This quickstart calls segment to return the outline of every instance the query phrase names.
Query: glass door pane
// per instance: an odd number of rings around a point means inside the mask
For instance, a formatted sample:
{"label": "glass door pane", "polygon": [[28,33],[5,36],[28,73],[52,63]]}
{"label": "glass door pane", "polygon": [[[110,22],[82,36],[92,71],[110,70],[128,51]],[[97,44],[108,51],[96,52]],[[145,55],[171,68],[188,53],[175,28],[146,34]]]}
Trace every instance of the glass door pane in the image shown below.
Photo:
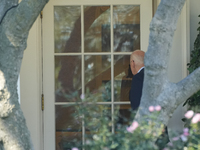
{"label": "glass door pane", "polygon": [[55,53],[64,53],[62,52],[68,53],[73,52],[71,53],[81,52],[81,7],[79,6],[55,6],[54,9],[54,31]]}
{"label": "glass door pane", "polygon": [[109,36],[110,38],[110,28],[108,28],[106,33],[104,32],[103,31],[105,26],[110,27],[111,16],[110,15],[110,6],[85,6],[84,9],[84,51],[87,52],[110,52],[111,50],[110,44],[107,40],[111,41],[107,37]]}
{"label": "glass door pane", "polygon": [[65,106],[60,105],[62,106],[55,106],[55,113],[56,131],[56,149],[60,150],[60,149],[64,150],[65,149],[69,149],[74,146],[76,145],[78,148],[78,145],[82,143],[82,121],[80,116],[75,116],[69,115],[75,113],[76,109],[75,110],[74,106],[64,105]]}
{"label": "glass door pane", "polygon": [[[81,145],[83,140],[82,137],[82,121],[79,116],[72,116],[76,111],[75,107],[71,106],[71,102],[76,102],[81,100],[76,97],[81,95],[82,91],[82,58],[80,53],[81,51],[81,6],[54,6],[54,35],[55,51],[54,62],[55,66],[54,70],[55,82],[55,100],[58,104],[55,105],[55,140],[57,150],[64,149],[70,149],[74,146]],[[64,104],[59,104],[59,102],[65,103],[69,103],[68,105]],[[77,55],[73,55],[70,53],[77,53]]]}
{"label": "glass door pane", "polygon": [[132,52],[137,49],[140,49],[140,6],[138,5],[117,5],[113,7],[113,19],[114,37],[114,51],[117,52]]}
{"label": "glass door pane", "polygon": [[131,114],[131,106],[128,104],[123,104],[119,105],[121,104],[116,104],[115,106],[114,104],[115,111],[117,114],[115,122],[116,130],[123,125],[125,125],[129,126],[131,121],[133,120],[133,114]]}
{"label": "glass door pane", "polygon": [[115,95],[114,100],[117,101],[125,102],[125,101],[129,102],[129,93],[131,86],[132,78],[133,76],[130,67],[129,62],[130,64],[130,56],[128,55],[115,55],[114,58],[114,97]]}
{"label": "glass door pane", "polygon": [[55,70],[54,68],[55,74],[55,102],[73,102],[75,101],[72,96],[76,91],[79,96],[81,93],[82,86],[81,83],[82,78],[81,75],[82,71],[81,62],[81,56],[73,56],[69,55],[71,56],[55,56]]}
{"label": "glass door pane", "polygon": [[84,70],[85,76],[85,89],[89,89],[92,95],[92,93],[102,92],[100,93],[103,95],[99,96],[99,101],[103,101],[106,102],[111,101],[111,90],[110,92],[111,84],[111,56],[109,55],[85,55],[85,66]]}

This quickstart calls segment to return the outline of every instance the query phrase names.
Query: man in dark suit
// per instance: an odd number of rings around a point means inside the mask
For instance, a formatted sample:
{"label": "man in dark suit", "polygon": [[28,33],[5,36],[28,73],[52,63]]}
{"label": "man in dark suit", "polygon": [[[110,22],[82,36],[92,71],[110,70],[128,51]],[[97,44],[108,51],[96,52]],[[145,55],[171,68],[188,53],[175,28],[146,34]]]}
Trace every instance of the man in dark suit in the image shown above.
{"label": "man in dark suit", "polygon": [[[140,50],[136,50],[131,54],[130,59],[130,65],[133,76],[134,75],[132,79],[131,89],[129,94],[129,98],[131,103],[131,106],[132,110],[137,110],[140,104],[140,100],[141,100],[143,84],[144,76],[144,58],[145,52],[144,52]],[[163,149],[165,145],[169,142],[168,132],[166,126],[159,138],[157,139],[156,144],[159,148],[159,149]]]}
{"label": "man in dark suit", "polygon": [[140,50],[136,50],[131,54],[130,59],[130,65],[133,76],[134,75],[132,79],[131,89],[130,90],[129,97],[131,104],[131,106],[132,110],[136,110],[139,106],[140,105],[140,101],[142,94],[143,83],[144,77],[144,58],[145,52]]}

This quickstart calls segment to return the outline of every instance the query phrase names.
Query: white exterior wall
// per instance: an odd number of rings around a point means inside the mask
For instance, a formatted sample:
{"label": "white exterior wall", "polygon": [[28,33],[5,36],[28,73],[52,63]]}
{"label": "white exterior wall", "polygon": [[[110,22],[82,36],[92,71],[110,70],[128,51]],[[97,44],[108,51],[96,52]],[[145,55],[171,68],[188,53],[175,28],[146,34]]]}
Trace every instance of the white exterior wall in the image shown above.
{"label": "white exterior wall", "polygon": [[[171,82],[178,82],[187,76],[188,73],[187,68],[187,64],[189,61],[189,56],[190,42],[189,37],[190,33],[189,29],[190,24],[189,23],[189,3],[187,0],[186,4],[182,10],[181,14],[179,18],[176,31],[174,36],[172,50],[170,56],[170,60],[169,67],[168,76]],[[168,127],[169,130],[174,130],[182,132],[184,126],[184,122],[180,119],[184,118],[184,115],[187,109],[188,108],[181,106],[184,104],[181,104],[176,110],[173,115],[171,119],[169,120]],[[173,132],[169,132],[169,138],[170,136],[171,138],[171,133]]]}
{"label": "white exterior wall", "polygon": [[190,50],[193,50],[194,43],[198,33],[197,30],[197,29],[200,25],[198,24],[200,21],[200,17],[198,17],[200,14],[200,1],[198,0],[190,0]]}
{"label": "white exterior wall", "polygon": [[[26,119],[27,125],[31,133],[31,137],[33,142],[33,144],[36,150],[42,150],[42,126],[41,95],[41,80],[40,69],[41,65],[40,54],[40,19],[37,19],[31,30],[29,34],[28,42],[28,46],[24,53],[24,56],[21,69],[20,78],[21,107],[24,113]],[[185,66],[189,57],[188,52],[183,50],[184,48],[188,49],[192,49],[194,41],[196,37],[197,33],[196,28],[197,30],[199,20],[198,15],[200,14],[199,7],[200,9],[200,4],[199,0],[192,0],[188,2],[190,8],[185,8],[186,13],[190,10],[188,13],[189,16],[186,18],[186,14],[182,14],[183,16],[179,18],[177,30],[174,37],[174,41],[173,48],[170,60],[169,75],[168,75],[170,80],[175,82],[179,81],[186,76],[187,72]],[[182,119],[185,110],[179,107],[172,118],[169,123],[169,127],[173,129],[180,129],[183,127],[183,123],[181,121],[181,117]],[[188,20],[186,20],[190,18],[190,24]]]}
{"label": "white exterior wall", "polygon": [[[178,25],[178,27],[175,35],[174,38],[173,48],[174,50],[171,55],[170,65],[169,72],[169,78],[173,81],[175,82],[180,80],[187,74],[185,69],[182,69],[182,77],[178,74],[181,73],[176,71],[179,70],[180,72],[180,63],[182,63],[184,68],[184,66],[186,66],[188,60],[189,63],[190,57],[190,51],[193,50],[193,46],[198,33],[197,30],[198,26],[199,28],[198,22],[200,22],[200,17],[197,16],[200,15],[200,9],[199,11],[200,5],[200,4],[199,0],[191,0],[189,1],[185,1],[187,2],[188,8],[186,8],[186,11],[188,11],[187,16],[187,18],[179,18]],[[184,124],[180,119],[184,117],[184,113],[185,113],[187,109],[186,108],[182,108],[181,104],[174,113],[173,117],[171,118],[169,122],[168,127],[172,129],[178,130],[182,129],[179,127],[183,127]],[[184,55],[181,51],[182,48],[184,47],[184,38],[186,38],[187,43],[187,47],[188,51]],[[186,31],[187,35],[188,36],[184,37],[185,36],[183,32],[183,30],[186,26]],[[182,39],[181,38],[183,39],[182,42],[178,40],[178,39]],[[172,60],[177,60],[177,62],[171,61]],[[180,55],[182,55],[182,61]],[[183,23],[186,21],[186,24]],[[182,47],[181,49],[181,44],[182,43]],[[181,118],[179,119],[176,118]],[[184,58],[185,56],[185,60]]]}
{"label": "white exterior wall", "polygon": [[37,19],[37,20],[30,31],[27,43],[27,48],[24,52],[24,55],[21,68],[20,77],[20,83],[21,91],[20,89],[21,96],[20,94],[21,100],[21,107],[25,116],[27,125],[31,134],[32,141],[34,146],[35,150],[42,150],[42,123],[41,118],[42,120],[41,103],[41,87],[40,83],[41,78],[40,73],[40,39],[40,19]]}

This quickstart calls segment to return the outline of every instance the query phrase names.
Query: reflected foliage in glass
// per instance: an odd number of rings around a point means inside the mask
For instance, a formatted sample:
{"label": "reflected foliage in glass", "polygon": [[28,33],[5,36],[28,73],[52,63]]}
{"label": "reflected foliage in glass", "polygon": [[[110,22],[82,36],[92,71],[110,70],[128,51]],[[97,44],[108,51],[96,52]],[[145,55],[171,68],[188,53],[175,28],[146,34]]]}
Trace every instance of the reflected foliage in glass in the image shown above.
{"label": "reflected foliage in glass", "polygon": [[129,101],[129,92],[131,87],[132,77],[133,76],[130,67],[130,55],[115,55],[114,58],[114,97],[115,95],[114,100],[117,101]]}
{"label": "reflected foliage in glass", "polygon": [[113,19],[114,37],[114,51],[117,52],[132,52],[133,50],[140,49],[140,6],[134,5],[119,5],[113,7]]}
{"label": "reflected foliage in glass", "polygon": [[111,56],[109,55],[100,55],[102,56],[96,55],[86,55],[85,58],[85,85],[86,89],[88,88],[91,92],[92,93],[99,91],[103,92],[102,93],[102,99],[99,101],[110,101],[111,99],[111,60]]}
{"label": "reflected foliage in glass", "polygon": [[72,102],[76,100],[71,96],[74,92],[76,95],[76,92],[79,93],[81,92],[81,56],[55,56],[55,97],[57,102]]}
{"label": "reflected foliage in glass", "polygon": [[56,132],[56,148],[57,150],[64,149],[70,149],[74,146],[76,145],[78,148],[78,144],[76,143],[81,143],[82,139],[82,121],[81,117],[77,115],[73,115],[73,116],[70,114],[76,114],[75,112],[76,110],[74,106],[55,106]]}
{"label": "reflected foliage in glass", "polygon": [[79,6],[55,6],[54,9],[54,33],[55,51],[56,53],[71,52],[80,52],[81,50],[81,7]]}
{"label": "reflected foliage in glass", "polygon": [[138,5],[115,5],[113,8],[113,23],[116,24],[140,24],[140,6]]}
{"label": "reflected foliage in glass", "polygon": [[[84,43],[85,47],[84,48],[85,52],[109,52],[111,51],[110,46],[110,42],[108,46],[107,44],[105,49],[103,46],[105,42],[105,36],[107,36],[107,34],[110,34],[110,29],[108,29],[106,35],[104,35],[105,31],[104,33],[102,27],[104,25],[110,25],[110,6],[85,6],[84,9]],[[107,38],[106,38],[106,40],[111,40]],[[109,36],[110,38],[110,35]]]}
{"label": "reflected foliage in glass", "polygon": [[114,105],[115,113],[116,113],[115,122],[115,126],[121,125],[119,126],[126,125],[130,125],[130,123],[133,119],[133,115],[132,114],[133,112],[131,110],[131,106],[128,104],[123,104],[119,105]]}

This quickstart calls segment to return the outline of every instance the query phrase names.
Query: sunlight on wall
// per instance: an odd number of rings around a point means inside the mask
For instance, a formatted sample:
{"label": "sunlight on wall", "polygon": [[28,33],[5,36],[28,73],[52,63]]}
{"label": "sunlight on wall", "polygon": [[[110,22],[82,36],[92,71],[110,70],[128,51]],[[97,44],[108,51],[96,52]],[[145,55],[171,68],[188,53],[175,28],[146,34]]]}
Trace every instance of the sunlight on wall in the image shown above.
{"label": "sunlight on wall", "polygon": [[0,89],[1,91],[4,87],[5,81],[4,75],[2,71],[0,71]]}

